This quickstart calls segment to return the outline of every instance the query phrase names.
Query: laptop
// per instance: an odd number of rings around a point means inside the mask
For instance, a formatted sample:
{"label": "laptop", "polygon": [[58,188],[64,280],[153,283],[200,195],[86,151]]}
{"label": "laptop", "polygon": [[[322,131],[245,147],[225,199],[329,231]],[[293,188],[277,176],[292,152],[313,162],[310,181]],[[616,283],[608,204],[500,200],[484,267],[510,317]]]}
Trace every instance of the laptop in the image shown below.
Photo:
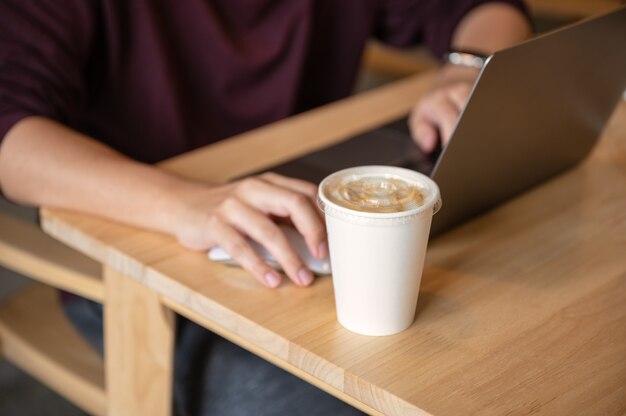
{"label": "laptop", "polygon": [[433,155],[423,154],[413,142],[408,129],[406,117],[376,129],[359,134],[340,143],[267,170],[317,183],[332,172],[349,167],[363,165],[394,165],[416,170],[431,176],[439,185],[444,205],[433,220],[431,236],[441,233],[486,211],[576,165],[589,154],[626,88],[626,7],[605,15],[580,22],[538,37],[489,57],[474,85],[469,99],[458,120],[450,140],[446,147]]}

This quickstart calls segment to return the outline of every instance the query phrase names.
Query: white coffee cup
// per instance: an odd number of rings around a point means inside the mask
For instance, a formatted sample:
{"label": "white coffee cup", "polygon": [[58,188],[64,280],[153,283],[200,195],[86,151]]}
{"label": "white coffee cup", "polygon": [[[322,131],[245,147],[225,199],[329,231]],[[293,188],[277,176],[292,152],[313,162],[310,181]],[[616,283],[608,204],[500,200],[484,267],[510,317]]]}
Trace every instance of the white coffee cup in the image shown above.
{"label": "white coffee cup", "polygon": [[[440,209],[441,201],[438,186],[428,176],[406,169],[387,166],[363,166],[343,170],[335,173],[323,180],[319,187],[318,200],[320,207],[325,213],[338,321],[347,329],[360,334],[376,336],[389,335],[403,331],[411,325],[414,319],[432,216]],[[363,207],[348,204],[335,195],[338,184],[351,186],[352,182],[369,181],[377,185],[380,178],[382,185],[374,189],[386,193],[386,184],[400,181],[418,189],[422,200],[393,212],[371,212],[378,210],[377,205],[372,206],[369,198]],[[399,199],[383,200],[380,211],[389,211],[383,205],[387,203],[392,205]]]}

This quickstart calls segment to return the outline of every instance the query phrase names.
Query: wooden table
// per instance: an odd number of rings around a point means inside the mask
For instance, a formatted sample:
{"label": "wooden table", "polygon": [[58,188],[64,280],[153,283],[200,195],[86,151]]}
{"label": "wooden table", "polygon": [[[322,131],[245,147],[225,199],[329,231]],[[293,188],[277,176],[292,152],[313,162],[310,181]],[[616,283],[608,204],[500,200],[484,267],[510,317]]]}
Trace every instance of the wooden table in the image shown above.
{"label": "wooden table", "polygon": [[[106,293],[106,365],[110,415],[168,414],[171,393],[173,311],[182,314],[370,414],[414,415],[505,414],[624,414],[626,410],[626,104],[621,103],[593,156],[576,168],[481,217],[430,242],[415,323],[402,334],[377,338],[352,334],[336,323],[331,278],[321,278],[307,290],[285,282],[278,290],[264,289],[244,271],[210,263],[205,254],[184,250],[172,238],[85,215],[53,209],[42,209],[42,226],[51,235],[105,265]],[[411,78],[274,124],[164,162],[161,167],[181,175],[216,183],[302,155],[404,114],[429,85],[430,74]]]}

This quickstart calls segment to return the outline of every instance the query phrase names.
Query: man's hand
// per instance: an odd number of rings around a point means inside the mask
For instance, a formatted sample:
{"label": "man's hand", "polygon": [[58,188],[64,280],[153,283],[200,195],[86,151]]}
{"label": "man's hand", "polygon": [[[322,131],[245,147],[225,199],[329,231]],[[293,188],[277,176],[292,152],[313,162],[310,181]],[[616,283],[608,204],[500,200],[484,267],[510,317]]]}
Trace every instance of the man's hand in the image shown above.
{"label": "man's hand", "polygon": [[436,147],[439,140],[445,145],[449,141],[456,122],[468,98],[475,79],[478,73],[476,69],[452,67],[446,66],[441,70],[433,88],[412,110],[409,120],[409,124],[413,139],[424,152],[431,153]]}
{"label": "man's hand", "polygon": [[174,226],[172,232],[185,247],[198,250],[205,250],[215,246],[220,246],[226,251],[244,268],[250,272],[262,283],[271,287],[279,286],[281,279],[280,275],[261,259],[245,238],[247,236],[263,245],[276,258],[289,278],[300,286],[308,286],[313,282],[313,276],[291,246],[283,233],[270,216],[290,220],[303,236],[311,253],[318,258],[324,258],[328,254],[325,229],[322,219],[316,207],[317,185],[271,173],[267,173],[220,187],[206,187],[191,189],[183,194],[184,210],[171,221]]}
{"label": "man's hand", "polygon": [[265,246],[279,262],[289,278],[301,286],[309,285],[313,278],[271,217],[291,221],[305,239],[312,254],[319,258],[327,256],[326,235],[322,218],[315,205],[317,185],[269,173],[222,186],[216,186],[190,181],[149,165],[134,161],[98,142],[56,122],[42,117],[27,117],[15,125],[6,136],[0,148],[0,185],[5,195],[13,201],[26,204],[51,206],[89,213],[125,223],[174,235],[186,247],[203,251],[218,244],[245,268],[266,285],[273,287],[280,285],[281,276],[260,259],[244,238],[248,236]]}
{"label": "man's hand", "polygon": [[[425,152],[433,152],[439,139],[445,144],[449,141],[452,131],[460,112],[467,100],[473,84],[478,74],[477,69],[448,65],[443,66],[432,90],[416,105],[411,114],[410,121],[411,132],[415,141]],[[460,50],[479,51],[486,55],[511,46],[530,37],[531,28],[525,16],[516,8],[508,4],[495,2],[479,5],[470,11],[457,25],[451,43],[451,50]]]}

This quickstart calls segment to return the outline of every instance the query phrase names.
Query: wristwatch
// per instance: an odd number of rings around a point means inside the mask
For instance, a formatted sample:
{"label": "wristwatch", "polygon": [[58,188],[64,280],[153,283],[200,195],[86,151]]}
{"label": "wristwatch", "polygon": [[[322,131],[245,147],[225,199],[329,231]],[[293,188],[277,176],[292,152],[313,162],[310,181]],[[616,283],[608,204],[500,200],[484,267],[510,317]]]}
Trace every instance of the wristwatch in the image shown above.
{"label": "wristwatch", "polygon": [[463,51],[452,51],[445,55],[445,62],[449,63],[453,65],[466,67],[480,69],[483,67],[488,57],[487,55],[480,54],[475,52]]}

